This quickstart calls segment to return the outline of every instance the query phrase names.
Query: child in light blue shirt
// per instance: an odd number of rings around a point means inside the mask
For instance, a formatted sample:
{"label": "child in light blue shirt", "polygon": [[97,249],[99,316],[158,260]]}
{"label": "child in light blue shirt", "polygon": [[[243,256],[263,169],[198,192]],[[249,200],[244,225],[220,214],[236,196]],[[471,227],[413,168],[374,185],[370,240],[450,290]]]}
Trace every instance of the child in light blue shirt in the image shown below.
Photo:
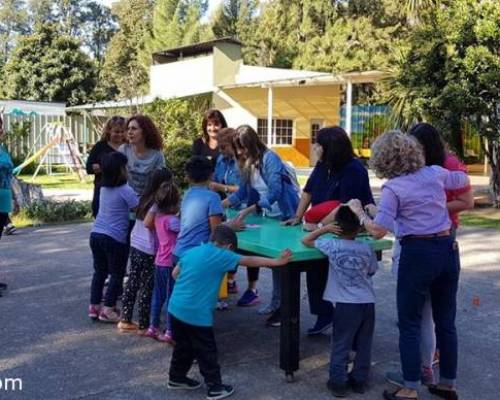
{"label": "child in light blue shirt", "polygon": [[[327,225],[311,233],[303,239],[304,245],[316,248],[328,257],[329,263],[329,270],[328,279],[323,298],[335,305],[333,322],[334,330],[330,366],[330,376],[327,386],[335,396],[344,397],[349,386],[355,393],[364,393],[369,375],[371,360],[371,349],[375,320],[375,295],[371,278],[377,270],[378,266],[375,253],[368,244],[354,240],[360,229],[360,223],[358,218],[349,207],[344,205],[339,207],[335,219],[336,224]],[[348,375],[347,370],[347,363],[349,359],[349,352],[353,349],[357,350],[352,372]],[[339,238],[318,238],[322,235],[329,232],[338,234]]]}
{"label": "child in light blue shirt", "polygon": [[213,174],[213,163],[203,156],[193,156],[186,164],[185,168],[190,185],[190,187],[184,195],[181,205],[181,222],[180,231],[174,251],[174,255],[179,258],[186,251],[203,243],[207,243],[213,229],[222,222],[223,209],[220,196],[208,187]]}
{"label": "child in light blue shirt", "polygon": [[231,395],[235,391],[231,386],[222,384],[213,327],[213,313],[216,305],[219,289],[224,275],[239,265],[256,267],[264,265],[272,267],[284,265],[291,260],[291,251],[285,250],[278,258],[254,257],[241,256],[233,252],[237,247],[237,236],[231,228],[223,224],[216,227],[211,237],[212,243],[205,243],[184,252],[173,272],[176,281],[167,311],[172,315],[172,325],[175,345],[171,360],[169,375],[168,388],[173,389],[197,389],[201,383],[187,377],[194,360],[198,361],[200,372],[203,377],[208,388],[207,399],[221,399]]}

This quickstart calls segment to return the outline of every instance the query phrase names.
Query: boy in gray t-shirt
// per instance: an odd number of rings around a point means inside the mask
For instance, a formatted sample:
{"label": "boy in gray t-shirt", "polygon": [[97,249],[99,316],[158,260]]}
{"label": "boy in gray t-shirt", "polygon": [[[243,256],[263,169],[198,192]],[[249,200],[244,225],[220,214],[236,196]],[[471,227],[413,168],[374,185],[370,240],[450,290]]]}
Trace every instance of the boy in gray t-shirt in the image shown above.
{"label": "boy in gray t-shirt", "polygon": [[[348,206],[340,206],[335,216],[335,224],[327,225],[322,228],[311,233],[303,239],[304,245],[317,248],[329,258],[329,275],[323,298],[334,303],[335,307],[333,320],[334,332],[332,339],[332,348],[330,366],[330,374],[327,386],[335,396],[345,396],[348,386],[357,393],[364,393],[369,374],[371,359],[371,350],[375,319],[375,295],[371,277],[377,270],[378,266],[375,253],[368,244],[359,242],[354,240],[360,229],[359,219]],[[350,350],[356,350],[356,356],[352,372],[348,376],[347,367]],[[327,238],[317,239],[325,233],[335,233],[339,235],[338,239]]]}

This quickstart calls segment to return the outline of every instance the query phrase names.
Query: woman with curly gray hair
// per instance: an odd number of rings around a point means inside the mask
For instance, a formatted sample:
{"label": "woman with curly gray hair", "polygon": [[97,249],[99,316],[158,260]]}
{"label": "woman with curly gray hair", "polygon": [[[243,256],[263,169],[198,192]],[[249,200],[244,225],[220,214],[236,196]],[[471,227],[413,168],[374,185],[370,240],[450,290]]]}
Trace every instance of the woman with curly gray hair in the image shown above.
{"label": "woman with curly gray hair", "polygon": [[382,187],[381,197],[377,214],[373,220],[365,214],[360,202],[356,200],[349,202],[350,207],[359,217],[362,225],[376,238],[381,238],[389,231],[393,231],[401,245],[397,289],[397,304],[400,335],[399,344],[404,383],[403,387],[394,392],[384,391],[384,398],[390,400],[418,398],[417,390],[421,379],[420,326],[422,310],[428,294],[431,298],[437,339],[441,354],[439,384],[429,386],[429,392],[445,399],[458,399],[455,384],[457,365],[457,336],[455,324],[456,308],[456,297],[459,274],[458,246],[450,234],[451,223],[447,209],[445,189],[458,189],[469,185],[469,179],[464,172],[450,171],[438,166],[425,166],[425,157],[421,145],[412,137],[397,131],[390,131],[380,136],[372,146],[370,165],[379,177],[389,179]]}

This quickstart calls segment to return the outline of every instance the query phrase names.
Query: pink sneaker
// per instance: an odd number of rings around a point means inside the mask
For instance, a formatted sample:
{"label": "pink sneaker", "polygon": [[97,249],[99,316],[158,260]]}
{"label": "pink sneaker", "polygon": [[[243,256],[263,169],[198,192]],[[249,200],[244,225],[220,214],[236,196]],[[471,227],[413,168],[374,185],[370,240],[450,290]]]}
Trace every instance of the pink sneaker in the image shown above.
{"label": "pink sneaker", "polygon": [[158,340],[159,334],[160,334],[159,329],[153,326],[150,326],[147,330],[142,336],[151,338],[157,340]]}
{"label": "pink sneaker", "polygon": [[88,317],[94,320],[97,320],[99,316],[99,314],[101,310],[101,306],[99,305],[95,305],[91,304],[88,308]]}
{"label": "pink sneaker", "polygon": [[113,308],[104,306],[100,312],[99,315],[99,321],[111,323],[117,323],[119,322],[121,317],[120,315],[120,311],[118,308],[114,307]]}
{"label": "pink sneaker", "polygon": [[164,334],[160,334],[157,339],[158,341],[162,342],[172,345],[176,344],[175,343],[171,331],[167,330]]}

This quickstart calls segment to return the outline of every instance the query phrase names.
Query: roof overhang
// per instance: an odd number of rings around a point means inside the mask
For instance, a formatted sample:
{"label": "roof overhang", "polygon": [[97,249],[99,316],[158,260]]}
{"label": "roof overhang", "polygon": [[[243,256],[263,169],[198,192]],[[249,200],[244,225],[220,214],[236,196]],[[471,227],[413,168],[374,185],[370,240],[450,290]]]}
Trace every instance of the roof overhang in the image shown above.
{"label": "roof overhang", "polygon": [[118,108],[124,108],[138,106],[151,103],[155,99],[150,96],[142,96],[129,99],[125,99],[116,101],[107,101],[95,103],[91,103],[82,105],[67,107],[65,111],[77,111],[105,109]]}
{"label": "roof overhang", "polygon": [[289,78],[282,79],[266,80],[221,86],[221,89],[227,89],[247,87],[259,87],[263,88],[276,87],[316,86],[333,85],[344,85],[350,82],[354,84],[370,83],[374,83],[385,77],[385,73],[378,71],[367,71],[365,72],[355,72],[336,75],[325,73],[320,75]]}

